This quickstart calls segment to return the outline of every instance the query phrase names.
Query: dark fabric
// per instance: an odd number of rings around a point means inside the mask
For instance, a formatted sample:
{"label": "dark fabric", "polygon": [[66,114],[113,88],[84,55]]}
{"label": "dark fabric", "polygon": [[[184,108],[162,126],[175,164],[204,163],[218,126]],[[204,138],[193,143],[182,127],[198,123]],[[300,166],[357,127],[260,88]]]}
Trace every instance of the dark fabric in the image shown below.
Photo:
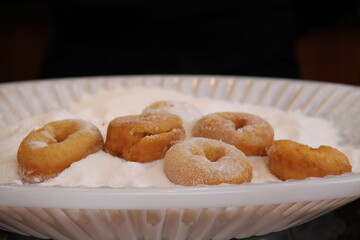
{"label": "dark fabric", "polygon": [[279,0],[231,1],[222,1],[83,1],[51,1],[51,13],[56,31],[55,38],[50,47],[42,73],[43,78],[98,75],[143,74],[208,74],[265,76],[294,78],[298,77],[294,45],[296,34],[296,26],[294,12],[294,7],[292,1]]}

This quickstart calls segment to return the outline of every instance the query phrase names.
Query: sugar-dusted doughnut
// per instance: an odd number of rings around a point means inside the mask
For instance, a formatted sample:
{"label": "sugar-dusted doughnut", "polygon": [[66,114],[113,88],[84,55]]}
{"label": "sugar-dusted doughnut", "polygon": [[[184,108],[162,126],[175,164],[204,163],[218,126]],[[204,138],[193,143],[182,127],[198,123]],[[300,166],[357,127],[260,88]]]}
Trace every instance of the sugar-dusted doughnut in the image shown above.
{"label": "sugar-dusted doughnut", "polygon": [[107,131],[107,136],[105,142],[105,150],[112,155],[122,157],[129,161],[141,162],[143,163],[152,161],[163,158],[168,149],[177,142],[183,140],[185,137],[185,131],[182,125],[181,119],[177,116],[173,114],[163,113],[152,113],[152,112],[139,115],[133,115],[123,116],[116,118],[110,122]]}
{"label": "sugar-dusted doughnut", "polygon": [[41,128],[31,132],[24,138],[19,147],[17,154],[17,158],[20,169],[20,173],[25,181],[33,183],[37,183],[42,182],[57,175],[65,169],[69,167],[72,163],[80,160],[93,153],[97,152],[103,148],[103,138],[98,128],[90,122],[77,119],[66,119],[47,123]]}
{"label": "sugar-dusted doughnut", "polygon": [[192,134],[195,137],[202,137],[220,140],[229,144],[233,145],[242,151],[247,155],[266,155],[266,148],[272,144],[274,137],[274,132],[272,126],[264,119],[256,115],[238,112],[218,112],[203,116],[193,127]]}
{"label": "sugar-dusted doughnut", "polygon": [[167,100],[169,101],[159,101],[155,102],[144,108],[143,113],[154,112],[164,112],[173,114],[177,115],[184,121],[193,121],[198,119],[202,117],[202,115],[201,111],[191,104],[190,104],[186,102],[173,101]]}
{"label": "sugar-dusted doughnut", "polygon": [[268,148],[267,153],[269,157],[269,161],[268,166],[270,171],[281,180],[296,179],[304,179],[310,177],[323,177],[329,175],[340,175],[347,172],[351,172],[352,167],[346,155],[336,149],[329,146],[321,146],[318,148],[312,148],[306,145],[290,140],[277,140]]}
{"label": "sugar-dusted doughnut", "polygon": [[216,185],[224,183],[235,184],[240,184],[246,182],[251,182],[252,178],[252,167],[247,158],[242,152],[233,146],[220,141],[206,138],[191,138],[175,145],[169,149],[164,158],[164,167],[165,173],[171,182],[179,185],[192,186],[201,184],[212,185]]}

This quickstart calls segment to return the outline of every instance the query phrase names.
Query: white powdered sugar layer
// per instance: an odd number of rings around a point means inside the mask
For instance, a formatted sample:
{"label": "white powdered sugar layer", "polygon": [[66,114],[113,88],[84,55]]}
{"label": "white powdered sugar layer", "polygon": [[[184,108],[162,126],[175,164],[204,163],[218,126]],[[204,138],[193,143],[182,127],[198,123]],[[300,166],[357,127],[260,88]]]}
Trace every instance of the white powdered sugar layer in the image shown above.
{"label": "white powdered sugar layer", "polygon": [[[190,104],[199,110],[203,115],[215,112],[245,112],[255,114],[267,120],[274,127],[275,139],[290,139],[314,147],[326,145],[338,148],[344,152],[350,160],[353,167],[353,172],[360,172],[360,150],[344,146],[338,146],[339,138],[336,128],[329,122],[325,120],[306,116],[300,112],[286,112],[278,109],[230,102],[223,100],[216,100],[205,98],[197,98],[181,94],[176,92],[157,89],[138,88],[126,89],[121,88],[113,91],[102,92],[84,97],[81,101],[73,105],[69,109],[49,113],[26,120],[0,129],[0,183],[22,183],[18,170],[16,155],[18,147],[24,137],[32,130],[40,128],[48,122],[69,118],[77,118],[89,121],[97,126],[105,139],[108,122],[120,116],[141,114],[148,105],[157,101],[172,101]],[[97,187],[101,186],[120,187],[144,187],[155,186],[164,187],[173,185],[166,176],[163,169],[164,167],[162,159],[149,163],[143,163],[129,162],[117,157],[112,156],[103,151],[99,151],[73,164],[57,176],[40,184],[43,185],[82,186]],[[268,181],[280,181],[270,173],[267,167],[268,157],[250,156],[249,159],[253,167],[253,183],[260,183]],[[181,117],[189,139],[192,126],[200,115],[196,114],[183,114]],[[34,147],[40,147],[41,143],[34,143]]]}

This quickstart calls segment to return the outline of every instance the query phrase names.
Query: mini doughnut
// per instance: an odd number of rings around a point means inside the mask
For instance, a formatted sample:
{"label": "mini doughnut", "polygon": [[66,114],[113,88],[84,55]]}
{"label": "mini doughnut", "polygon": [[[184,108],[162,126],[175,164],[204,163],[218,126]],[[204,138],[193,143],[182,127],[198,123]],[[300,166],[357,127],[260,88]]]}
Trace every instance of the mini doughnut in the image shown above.
{"label": "mini doughnut", "polygon": [[185,138],[185,131],[182,125],[181,119],[176,115],[165,113],[145,113],[140,115],[132,115],[119,117],[111,121],[107,130],[107,135],[105,143],[105,150],[112,155],[124,158],[129,161],[141,162],[143,163],[152,161],[163,158],[168,149],[177,142]]}
{"label": "mini doughnut", "polygon": [[91,154],[101,150],[103,146],[103,138],[98,128],[91,123],[83,120],[73,119],[67,119],[48,123],[41,128],[30,132],[23,140],[20,145],[17,153],[17,157],[22,177],[26,182],[37,183],[42,182],[57,175],[65,169],[69,167],[72,163],[80,160]]}
{"label": "mini doughnut", "polygon": [[246,182],[251,182],[252,178],[252,167],[247,158],[242,152],[233,146],[220,141],[206,138],[191,138],[175,145],[169,149],[164,158],[164,167],[165,173],[171,182],[179,185],[190,186],[194,186],[199,184],[216,185],[223,183],[236,184],[240,184]]}
{"label": "mini doughnut", "polygon": [[334,148],[327,146],[321,146],[318,148],[312,148],[306,145],[289,140],[276,140],[267,150],[269,158],[268,166],[270,171],[281,180],[296,179],[304,179],[310,177],[323,177],[327,175],[340,175],[347,172],[351,172],[352,167],[347,157],[341,152]]}
{"label": "mini doughnut", "polygon": [[266,148],[272,144],[274,137],[274,132],[272,126],[267,121],[260,117],[249,113],[231,112],[219,112],[206,115],[197,121],[193,128],[192,133],[193,137],[204,137],[223,141],[236,147],[247,155],[259,155],[263,156],[266,155]]}
{"label": "mini doughnut", "polygon": [[184,121],[193,121],[198,119],[202,117],[202,114],[199,109],[198,109],[194,106],[186,102],[170,101],[158,101],[153,103],[146,107],[143,111],[143,113],[154,112],[162,112],[174,114],[178,116]]}

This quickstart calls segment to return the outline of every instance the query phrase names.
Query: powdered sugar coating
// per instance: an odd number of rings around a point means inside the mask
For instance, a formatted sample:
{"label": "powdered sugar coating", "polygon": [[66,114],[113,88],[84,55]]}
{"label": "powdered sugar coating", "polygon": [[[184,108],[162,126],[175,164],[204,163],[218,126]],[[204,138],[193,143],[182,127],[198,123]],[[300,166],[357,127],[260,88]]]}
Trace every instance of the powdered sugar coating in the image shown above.
{"label": "powdered sugar coating", "polygon": [[240,184],[246,182],[251,182],[252,176],[252,167],[243,153],[235,147],[220,141],[204,138],[192,138],[175,145],[166,153],[164,167],[165,173],[171,182],[181,185],[188,186],[192,186],[200,184],[215,185],[225,183]]}
{"label": "powdered sugar coating", "polygon": [[[258,105],[241,103],[237,101],[233,101],[195,97],[177,92],[156,88],[145,88],[141,87],[127,88],[119,87],[118,89],[102,91],[98,93],[85,96],[78,102],[70,105],[70,109],[64,109],[33,117],[17,123],[0,128],[0,183],[14,183],[21,184],[21,178],[17,170],[16,151],[21,141],[32,129],[41,127],[49,121],[71,118],[80,118],[94,123],[101,131],[103,136],[106,137],[106,129],[110,120],[122,115],[140,114],[147,105],[153,102],[164,100],[187,102],[199,109],[204,114],[209,114],[218,111],[227,111],[248,112],[261,116],[271,123],[274,129],[276,139],[290,139],[305,143],[313,147],[317,147],[323,144],[339,148],[340,137],[335,126],[328,121],[319,118],[307,116],[299,110],[284,111],[270,107],[263,107]],[[84,159],[73,164],[57,176],[40,184],[48,186],[58,185],[67,186],[76,186],[83,185],[91,187],[107,186],[118,187],[174,186],[166,177],[163,168],[163,160],[142,164],[126,161],[101,151],[90,155]],[[252,183],[263,183],[267,181],[279,181],[267,168],[268,156],[247,156],[253,167],[253,176]],[[352,146],[341,146],[341,150],[345,152],[351,162],[354,172],[360,172],[360,151]],[[184,128],[186,124],[192,124],[192,120],[184,121]],[[141,175],[142,181],[137,181]],[[88,164],[91,159],[92,164]],[[149,165],[153,169],[148,169]]]}

